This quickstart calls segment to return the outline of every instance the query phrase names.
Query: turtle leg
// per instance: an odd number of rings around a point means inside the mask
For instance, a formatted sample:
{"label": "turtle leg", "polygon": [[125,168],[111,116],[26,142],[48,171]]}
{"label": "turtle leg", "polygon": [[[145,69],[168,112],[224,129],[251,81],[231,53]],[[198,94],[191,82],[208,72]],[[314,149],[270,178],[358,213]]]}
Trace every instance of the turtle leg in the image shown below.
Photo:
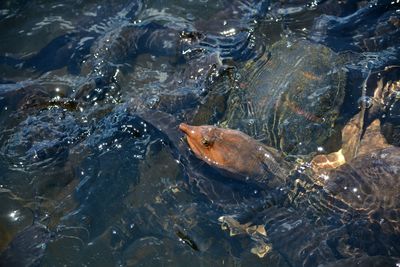
{"label": "turtle leg", "polygon": [[374,151],[386,148],[390,146],[380,131],[380,119],[375,119],[368,127],[360,139],[362,129],[358,125],[354,123],[353,119],[359,115],[358,113],[344,128],[342,132],[342,140],[343,144],[341,150],[325,155],[318,155],[312,159],[311,164],[312,168],[318,173],[322,170],[327,170],[336,168],[348,162],[357,157],[368,154]]}

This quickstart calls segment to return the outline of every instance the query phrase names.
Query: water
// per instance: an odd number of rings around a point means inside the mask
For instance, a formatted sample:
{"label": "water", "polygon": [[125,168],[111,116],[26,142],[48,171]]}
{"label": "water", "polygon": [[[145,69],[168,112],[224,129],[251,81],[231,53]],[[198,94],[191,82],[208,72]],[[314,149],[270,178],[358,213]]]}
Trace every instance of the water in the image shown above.
{"label": "water", "polygon": [[[399,193],[396,179],[398,152],[396,147],[371,155],[370,162],[379,155],[383,158],[393,155],[382,168],[361,160],[335,174],[346,179],[354,166],[358,166],[360,178],[341,181],[352,193],[330,186],[341,198],[310,184],[314,177],[308,163],[316,153],[336,151],[342,147],[342,128],[355,116],[360,116],[364,130],[375,119],[380,119],[382,133],[389,144],[400,145],[399,56],[400,5],[395,1],[224,1],[117,1],[1,1],[0,6],[0,200],[0,248],[2,265],[22,259],[22,266],[118,266],[311,266],[365,265],[394,266],[400,262]],[[188,149],[177,127],[181,121],[196,125],[215,124],[240,129],[255,138],[286,153],[286,160],[298,164],[299,181],[267,189],[249,181],[239,182],[199,161]],[[379,177],[389,177],[386,183],[380,184]]]}

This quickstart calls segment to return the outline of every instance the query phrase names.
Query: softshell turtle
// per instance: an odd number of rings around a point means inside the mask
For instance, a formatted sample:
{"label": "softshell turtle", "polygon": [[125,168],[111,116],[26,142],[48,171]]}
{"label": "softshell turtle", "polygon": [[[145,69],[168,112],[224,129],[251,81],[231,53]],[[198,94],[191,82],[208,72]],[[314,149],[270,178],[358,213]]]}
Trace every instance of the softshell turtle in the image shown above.
{"label": "softshell turtle", "polygon": [[[192,126],[182,123],[179,128],[186,134],[188,144],[195,155],[210,165],[237,175],[245,181],[252,181],[263,184],[269,184],[277,179],[281,182],[288,181],[288,173],[285,169],[290,165],[277,150],[266,146],[240,131],[220,128],[213,126]],[[400,194],[399,190],[392,190],[400,176],[395,162],[400,158],[400,148],[388,144],[380,132],[380,122],[377,118],[367,129],[360,143],[356,156],[346,161],[344,156],[337,156],[340,162],[327,168],[332,169],[337,166],[342,166],[324,174],[325,180],[324,185],[331,185],[340,180],[350,184],[352,180],[357,185],[362,181],[355,181],[350,173],[345,177],[340,177],[347,174],[342,171],[350,168],[357,173],[366,185],[370,186],[374,183],[383,183],[375,193],[379,195],[380,190],[387,189],[385,197],[391,192],[393,193],[391,199],[395,200],[396,194]],[[318,166],[314,170],[320,170],[326,168],[324,160],[331,155],[320,155],[311,160],[313,164]],[[317,181],[321,175],[317,171],[312,180]],[[373,189],[369,189],[367,194],[371,195]],[[374,172],[368,173],[368,169],[375,169]],[[351,127],[353,120],[346,126]]]}
{"label": "softshell turtle", "polygon": [[[400,175],[400,170],[397,166],[400,159],[400,148],[387,144],[380,132],[380,121],[376,120],[367,128],[359,147],[359,153],[352,159],[335,169],[323,172],[319,169],[313,172],[311,168],[301,165],[289,174],[284,167],[290,165],[277,151],[268,147],[239,131],[208,126],[192,126],[182,123],[179,128],[186,134],[188,143],[194,154],[200,159],[217,168],[235,174],[229,177],[238,178],[245,182],[253,182],[268,190],[273,194],[277,193],[285,195],[282,200],[257,212],[257,217],[261,219],[261,223],[241,221],[235,216],[222,216],[220,220],[226,228],[230,228],[231,234],[246,233],[258,244],[251,251],[263,258],[273,248],[293,261],[293,266],[303,266],[309,264],[316,264],[359,255],[384,255],[399,256],[399,222],[398,211],[400,207],[400,191],[397,185]],[[267,231],[250,231],[254,225]],[[302,235],[311,236],[311,240],[304,240]]]}

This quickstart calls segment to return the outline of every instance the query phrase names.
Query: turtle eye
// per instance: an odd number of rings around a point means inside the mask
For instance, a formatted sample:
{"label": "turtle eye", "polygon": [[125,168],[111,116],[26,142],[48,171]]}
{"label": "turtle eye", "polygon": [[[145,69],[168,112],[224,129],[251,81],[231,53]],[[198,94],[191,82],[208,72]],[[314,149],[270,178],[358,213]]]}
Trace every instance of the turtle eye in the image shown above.
{"label": "turtle eye", "polygon": [[211,144],[210,140],[207,138],[205,137],[201,139],[201,143],[206,147],[209,147]]}

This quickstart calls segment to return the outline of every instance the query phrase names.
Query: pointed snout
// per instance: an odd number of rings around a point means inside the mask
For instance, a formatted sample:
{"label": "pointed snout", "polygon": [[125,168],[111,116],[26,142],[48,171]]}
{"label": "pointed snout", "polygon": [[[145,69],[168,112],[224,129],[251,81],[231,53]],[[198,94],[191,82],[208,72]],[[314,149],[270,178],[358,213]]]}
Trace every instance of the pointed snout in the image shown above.
{"label": "pointed snout", "polygon": [[190,135],[193,130],[192,127],[193,129],[193,127],[185,123],[181,123],[179,126],[179,129],[187,135],[190,136]]}

